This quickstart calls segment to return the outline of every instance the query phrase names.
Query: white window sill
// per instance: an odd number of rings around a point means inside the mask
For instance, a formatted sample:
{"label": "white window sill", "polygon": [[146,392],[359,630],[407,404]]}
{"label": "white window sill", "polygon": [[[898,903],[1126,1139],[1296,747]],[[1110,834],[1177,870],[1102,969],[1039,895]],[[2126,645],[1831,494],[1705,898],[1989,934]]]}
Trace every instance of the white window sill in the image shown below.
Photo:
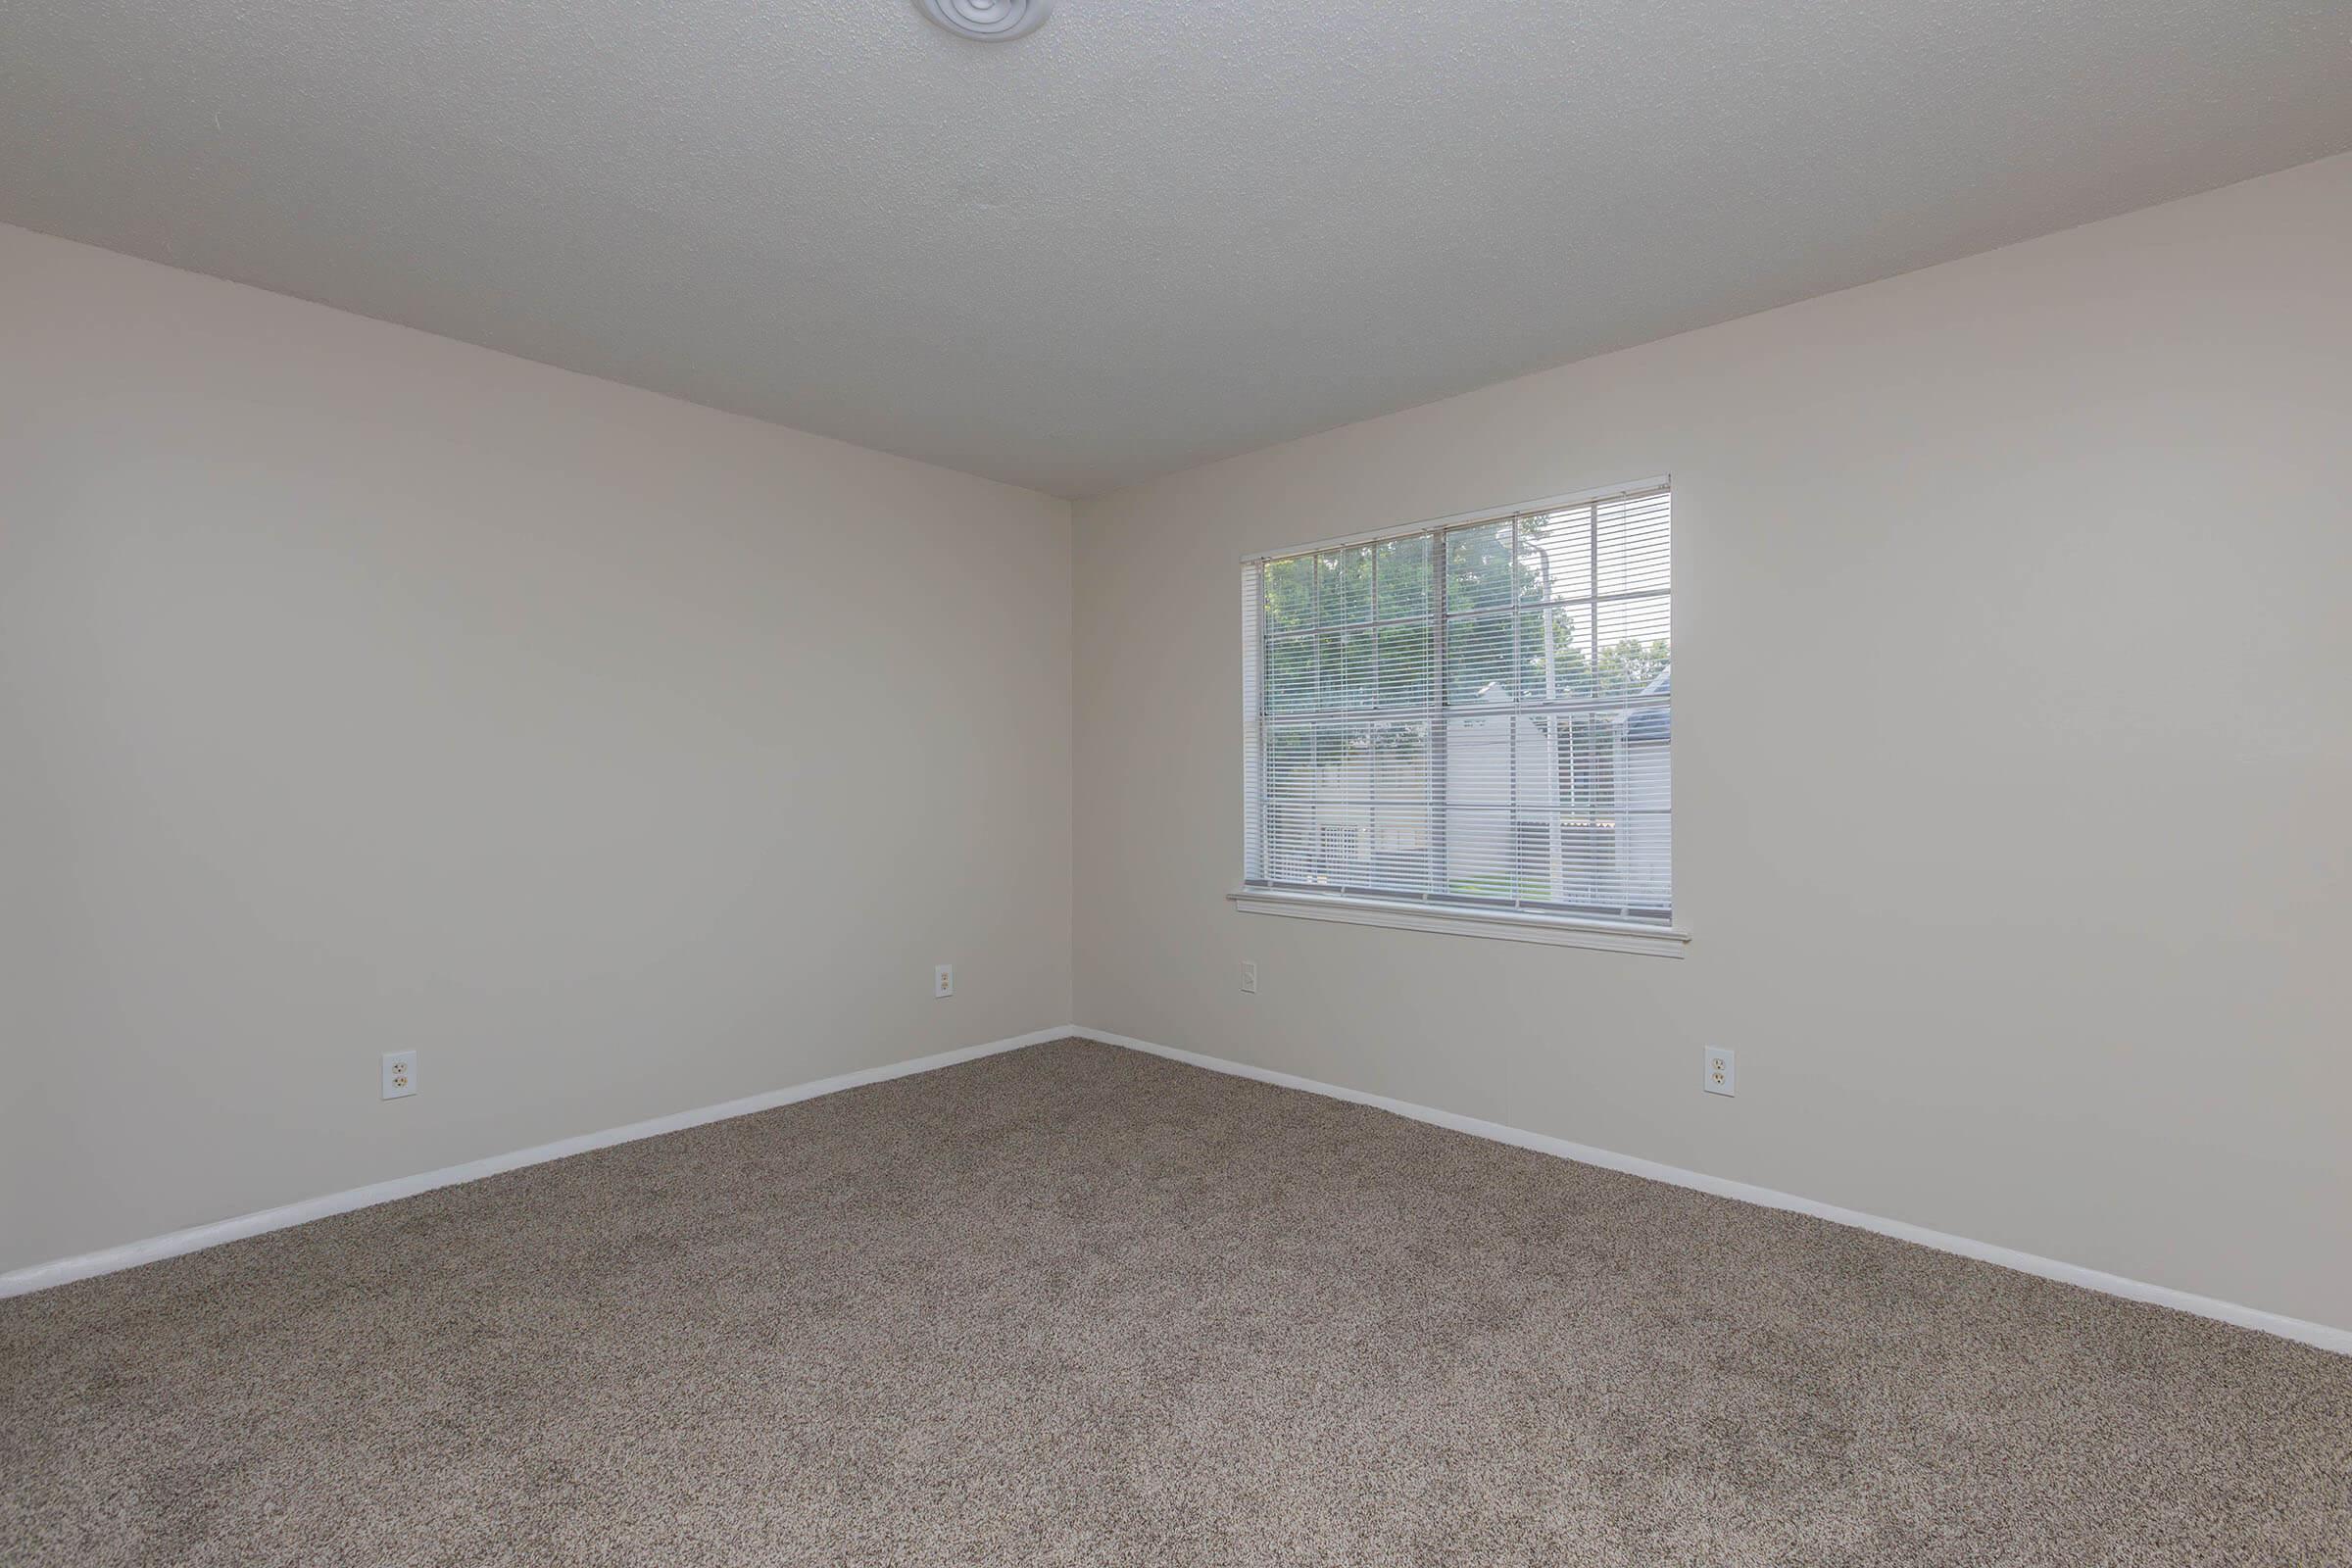
{"label": "white window sill", "polygon": [[1243,887],[1226,895],[1239,911],[1673,957],[1684,957],[1690,933],[1672,928],[1515,910],[1454,906],[1278,889]]}

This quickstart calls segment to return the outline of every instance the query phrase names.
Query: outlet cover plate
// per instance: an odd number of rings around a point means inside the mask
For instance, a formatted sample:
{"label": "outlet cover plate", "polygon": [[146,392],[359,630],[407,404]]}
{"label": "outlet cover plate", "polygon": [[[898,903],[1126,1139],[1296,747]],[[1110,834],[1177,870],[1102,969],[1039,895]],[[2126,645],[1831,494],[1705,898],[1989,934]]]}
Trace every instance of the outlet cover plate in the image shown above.
{"label": "outlet cover plate", "polygon": [[1704,1075],[1703,1086],[1706,1092],[1729,1097],[1736,1095],[1736,1069],[1735,1053],[1729,1049],[1710,1049],[1704,1053]]}
{"label": "outlet cover plate", "polygon": [[381,1058],[381,1100],[391,1100],[411,1096],[416,1093],[418,1082],[418,1057],[415,1052],[394,1052],[384,1054]]}

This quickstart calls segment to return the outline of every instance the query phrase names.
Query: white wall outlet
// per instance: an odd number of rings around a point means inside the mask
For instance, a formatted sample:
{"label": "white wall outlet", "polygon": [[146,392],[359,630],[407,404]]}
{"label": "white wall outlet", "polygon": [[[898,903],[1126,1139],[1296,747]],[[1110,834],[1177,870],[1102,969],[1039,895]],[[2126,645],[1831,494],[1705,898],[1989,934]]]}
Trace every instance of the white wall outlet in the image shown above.
{"label": "white wall outlet", "polygon": [[1707,1093],[1729,1096],[1736,1095],[1735,1053],[1728,1049],[1708,1049],[1704,1054],[1704,1088]]}
{"label": "white wall outlet", "polygon": [[1253,994],[1257,991],[1257,964],[1251,960],[1244,960],[1241,965],[1241,991]]}
{"label": "white wall outlet", "polygon": [[933,994],[935,998],[950,998],[954,992],[954,972],[953,965],[943,964],[935,967],[934,989]]}
{"label": "white wall outlet", "polygon": [[381,1058],[381,1099],[389,1100],[411,1096],[416,1093],[418,1057],[415,1052],[395,1052],[384,1054]]}

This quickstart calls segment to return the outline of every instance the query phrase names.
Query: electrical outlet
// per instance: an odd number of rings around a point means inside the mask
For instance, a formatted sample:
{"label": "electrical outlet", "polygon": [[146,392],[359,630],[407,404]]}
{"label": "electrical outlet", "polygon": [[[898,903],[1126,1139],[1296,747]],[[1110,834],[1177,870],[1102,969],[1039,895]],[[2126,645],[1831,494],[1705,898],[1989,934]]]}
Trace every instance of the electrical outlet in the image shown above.
{"label": "electrical outlet", "polygon": [[1253,994],[1257,991],[1257,964],[1251,960],[1244,960],[1241,965],[1241,991]]}
{"label": "electrical outlet", "polygon": [[1736,1095],[1735,1053],[1728,1049],[1710,1049],[1704,1053],[1704,1078],[1703,1087],[1707,1093],[1729,1096]]}
{"label": "electrical outlet", "polygon": [[948,998],[954,994],[954,972],[953,965],[943,964],[935,967],[934,998]]}
{"label": "electrical outlet", "polygon": [[389,1100],[411,1096],[416,1092],[418,1080],[418,1057],[415,1052],[385,1053],[381,1058],[381,1099]]}

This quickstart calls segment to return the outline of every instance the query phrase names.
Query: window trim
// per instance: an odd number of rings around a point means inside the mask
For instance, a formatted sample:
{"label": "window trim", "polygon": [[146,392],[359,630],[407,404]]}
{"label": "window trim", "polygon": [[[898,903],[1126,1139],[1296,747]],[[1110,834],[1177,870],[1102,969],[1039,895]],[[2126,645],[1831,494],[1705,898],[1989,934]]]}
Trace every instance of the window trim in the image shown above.
{"label": "window trim", "polygon": [[[1250,857],[1262,832],[1254,810],[1245,810],[1243,845],[1244,880],[1225,896],[1238,911],[1679,958],[1685,956],[1690,933],[1679,924],[1624,921],[1580,913],[1485,906],[1354,892],[1335,893],[1246,880]],[[1671,473],[1635,481],[1471,511],[1311,541],[1245,552],[1238,564],[1247,568],[1289,558],[1429,533],[1442,540],[1445,530],[1529,514],[1586,506],[1674,488]],[[1253,676],[1262,681],[1262,646],[1245,655],[1245,692]],[[1245,758],[1245,790],[1252,791],[1255,780]],[[1254,711],[1255,697],[1246,695],[1246,711]],[[1262,810],[1262,799],[1246,794]],[[1646,592],[1612,597],[1648,597]]]}
{"label": "window trim", "polygon": [[1679,958],[1684,956],[1691,935],[1684,928],[1517,910],[1308,892],[1270,886],[1242,886],[1225,895],[1238,911],[1408,930],[1425,931]]}

